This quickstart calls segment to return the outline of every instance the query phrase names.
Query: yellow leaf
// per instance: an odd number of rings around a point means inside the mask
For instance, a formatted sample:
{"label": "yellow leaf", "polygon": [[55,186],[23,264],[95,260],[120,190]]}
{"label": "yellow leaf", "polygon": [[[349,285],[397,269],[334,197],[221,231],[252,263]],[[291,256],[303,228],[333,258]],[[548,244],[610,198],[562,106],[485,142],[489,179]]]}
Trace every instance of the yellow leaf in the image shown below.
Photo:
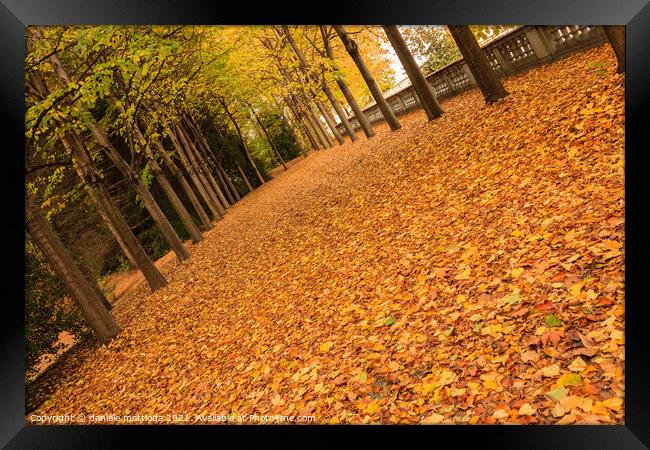
{"label": "yellow leaf", "polygon": [[518,278],[524,273],[525,269],[521,268],[516,268],[511,271],[511,275],[513,279],[517,279]]}
{"label": "yellow leaf", "polygon": [[276,394],[276,395],[271,401],[272,404],[276,406],[281,406],[285,404],[285,401],[278,395],[280,394]]}
{"label": "yellow leaf", "polygon": [[381,351],[386,349],[386,348],[383,344],[379,343],[375,343],[375,344],[372,349],[374,350],[372,351]]}
{"label": "yellow leaf", "polygon": [[496,419],[501,419],[505,418],[509,416],[509,413],[506,411],[502,409],[498,409],[494,411],[492,416]]}
{"label": "yellow leaf", "polygon": [[574,359],[572,363],[568,366],[568,369],[574,372],[582,372],[587,366],[586,362],[580,357],[578,355],[578,357]]}
{"label": "yellow leaf", "polygon": [[380,406],[378,402],[379,401],[371,401],[365,409],[365,413],[370,414],[372,414],[380,410]]}
{"label": "yellow leaf", "polygon": [[558,365],[557,364],[553,364],[553,365],[548,366],[541,369],[543,377],[552,377],[556,376],[560,374],[560,369]]}
{"label": "yellow leaf", "polygon": [[536,410],[532,407],[530,403],[525,403],[519,408],[518,413],[521,417],[521,415],[530,416],[535,414]]}
{"label": "yellow leaf", "polygon": [[399,369],[400,365],[400,364],[395,361],[391,361],[388,365],[389,370],[392,372],[393,372]]}
{"label": "yellow leaf", "polygon": [[456,397],[461,396],[465,394],[466,390],[465,388],[452,388],[450,389],[449,390],[449,396],[454,397]]}
{"label": "yellow leaf", "polygon": [[556,386],[573,386],[581,384],[581,377],[579,374],[571,373],[567,373],[563,375],[556,381]]}
{"label": "yellow leaf", "polygon": [[566,413],[564,408],[563,408],[559,403],[555,405],[551,412],[554,417],[562,417]]}
{"label": "yellow leaf", "polygon": [[328,352],[331,348],[333,346],[333,342],[330,341],[325,343],[320,346],[320,350],[324,352]]}
{"label": "yellow leaf", "polygon": [[623,399],[618,397],[613,397],[603,401],[602,404],[606,407],[617,412],[620,411],[623,405]]}

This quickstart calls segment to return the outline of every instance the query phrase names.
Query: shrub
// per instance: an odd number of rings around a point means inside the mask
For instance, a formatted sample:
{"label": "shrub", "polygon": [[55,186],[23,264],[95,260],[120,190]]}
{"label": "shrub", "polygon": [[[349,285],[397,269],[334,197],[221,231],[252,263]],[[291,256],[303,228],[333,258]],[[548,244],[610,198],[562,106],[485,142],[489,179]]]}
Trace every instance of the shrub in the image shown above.
{"label": "shrub", "polygon": [[71,298],[67,286],[52,271],[45,261],[44,257],[35,245],[27,238],[25,248],[25,322],[26,376],[32,375],[41,356],[45,354],[54,352],[59,349],[51,347],[53,343],[57,341],[60,332],[67,331],[75,336],[76,340],[84,340],[91,336],[91,331],[86,325],[84,319]]}

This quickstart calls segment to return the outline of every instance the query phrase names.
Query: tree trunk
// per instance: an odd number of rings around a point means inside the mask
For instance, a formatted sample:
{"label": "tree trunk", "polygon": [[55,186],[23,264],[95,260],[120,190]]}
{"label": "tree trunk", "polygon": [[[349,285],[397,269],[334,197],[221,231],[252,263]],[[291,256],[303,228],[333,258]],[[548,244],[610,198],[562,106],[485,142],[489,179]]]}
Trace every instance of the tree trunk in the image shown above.
{"label": "tree trunk", "polygon": [[253,189],[245,174],[239,164],[236,164],[238,170],[240,174],[240,175],[245,183],[246,187],[248,188],[248,192],[252,192],[254,190]]}
{"label": "tree trunk", "polygon": [[340,119],[341,123],[352,141],[356,141],[357,137],[344,111],[325,80],[323,78],[323,89],[329,101],[335,110]]}
{"label": "tree trunk", "polygon": [[285,171],[289,170],[288,169],[284,160],[281,156],[278,150],[272,140],[266,128],[259,117],[255,111],[251,108],[252,113],[257,122],[265,135],[272,149]]}
{"label": "tree trunk", "polygon": [[233,124],[236,130],[238,136],[243,147],[245,156],[248,160],[250,164],[253,168],[257,177],[261,184],[265,184],[265,181],[258,169],[248,148],[242,134],[240,129],[233,115],[229,110],[224,100],[222,100],[221,103],[224,109],[230,120]]}
{"label": "tree trunk", "polygon": [[53,270],[68,286],[77,305],[91,328],[102,343],[107,344],[120,332],[120,328],[104,305],[99,293],[88,281],[72,259],[61,242],[42,215],[31,202],[27,199],[25,211],[27,228],[30,235],[47,260]]}
{"label": "tree trunk", "polygon": [[316,105],[335,138],[340,146],[345,142],[343,138],[338,130],[335,125],[335,123],[331,114],[322,104],[319,100],[316,100]]}
{"label": "tree trunk", "polygon": [[334,29],[343,43],[347,52],[352,58],[365,81],[372,95],[389,126],[392,131],[399,129],[401,125],[392,110],[383,96],[382,92],[359,53],[358,47],[355,41],[349,37],[343,26],[337,25],[333,25]]}
{"label": "tree trunk", "polygon": [[486,103],[490,104],[509,95],[499,79],[497,75],[491,67],[486,55],[480,47],[469,26],[465,25],[456,26],[448,25],[448,28],[459,50],[477,82],[484,96]]}
{"label": "tree trunk", "polygon": [[368,139],[376,135],[370,123],[358,104],[352,93],[344,80],[338,75],[339,71],[338,67],[334,63],[334,56],[327,33],[325,31],[324,26],[321,25],[320,28],[324,43],[326,53],[331,62],[332,69],[337,84],[353,112],[355,117],[359,123],[362,130]]}
{"label": "tree trunk", "polygon": [[603,28],[616,55],[618,64],[617,69],[617,73],[625,73],[625,26],[604,25]]}
{"label": "tree trunk", "polygon": [[429,121],[430,121],[442,115],[443,111],[435,96],[432,88],[425,78],[416,62],[410,52],[404,39],[396,26],[382,26],[403,67],[406,72],[417,95],[427,115]]}
{"label": "tree trunk", "polygon": [[206,190],[204,185],[185,154],[183,147],[169,125],[165,127],[167,133],[171,140],[182,164],[193,183],[196,189],[203,200],[210,210],[212,216],[216,221],[223,217],[213,200]]}

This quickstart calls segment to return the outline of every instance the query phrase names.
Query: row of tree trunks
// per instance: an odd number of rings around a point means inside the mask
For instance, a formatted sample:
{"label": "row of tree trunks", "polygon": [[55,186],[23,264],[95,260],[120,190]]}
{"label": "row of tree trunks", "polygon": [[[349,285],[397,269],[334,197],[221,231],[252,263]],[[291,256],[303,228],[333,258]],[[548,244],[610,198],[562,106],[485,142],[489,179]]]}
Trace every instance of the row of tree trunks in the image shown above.
{"label": "row of tree trunks", "polygon": [[217,160],[216,162],[218,170],[221,174],[225,180],[229,187],[229,189],[233,196],[234,196],[235,202],[241,201],[241,197],[238,191],[234,185],[230,177],[219,161]]}
{"label": "row of tree trunks", "polygon": [[227,183],[221,171],[215,162],[214,164],[208,157],[208,159],[213,167],[213,171],[217,176],[220,183],[224,188],[223,190],[227,197],[229,202],[233,205],[238,201],[233,195],[230,188]]}
{"label": "row of tree trunks", "polygon": [[[212,216],[214,220],[220,220],[223,216],[217,203],[213,197],[208,192],[207,187],[206,189],[207,180],[202,180],[199,173],[190,162],[185,152],[186,143],[181,144],[177,136],[170,125],[166,125],[164,129],[172,142],[182,164],[188,174],[200,196],[211,211]],[[182,141],[183,136],[179,135]]]}
{"label": "row of tree trunks", "polygon": [[172,174],[177,180],[183,191],[191,203],[201,222],[201,227],[205,232],[213,227],[213,226],[205,210],[183,174],[173,161],[171,157],[160,141],[159,139],[154,139],[154,145],[158,153],[161,157],[165,165]]}
{"label": "row of tree trunks", "polygon": [[345,142],[342,136],[335,125],[335,123],[330,111],[317,99],[316,105],[324,119],[338,143],[341,145]]}
{"label": "row of tree trunks", "polygon": [[258,115],[252,107],[251,109],[252,113],[256,121],[262,130],[274,153],[276,157],[283,167],[285,171],[288,170],[287,166],[270,136],[266,127],[261,120]]}
{"label": "row of tree trunks", "polygon": [[[203,137],[204,144],[207,150],[212,157],[212,160],[216,166],[216,170],[221,179],[227,186],[226,192],[229,192],[229,198],[233,198],[233,204],[240,200],[241,196],[232,182],[229,176],[223,167],[220,160],[218,156],[212,149],[207,141],[203,136],[203,134],[200,135]],[[216,127],[213,124],[213,128],[223,139],[223,137]],[[200,129],[197,123],[195,126]]]}
{"label": "row of tree trunks", "polygon": [[[203,240],[203,236],[192,218],[166,177],[162,169],[156,160],[154,155],[136,121],[132,124],[136,136],[143,150],[149,166],[155,178],[170,202],[172,206],[181,220],[193,243]],[[113,103],[123,115],[125,113],[124,106],[113,97]]]}
{"label": "row of tree trunks", "polygon": [[442,115],[443,111],[435,96],[430,84],[426,80],[415,60],[411,54],[404,39],[396,26],[383,26],[384,30],[403,67],[406,72],[417,95],[427,115],[429,121],[433,120]]}
{"label": "row of tree trunks", "polygon": [[[265,181],[260,172],[249,150],[240,128],[234,116],[231,111],[230,111],[226,102],[224,99],[220,99],[221,104],[234,127],[238,136],[244,152],[244,155],[247,159],[251,166],[254,170],[257,177],[261,184],[265,184]],[[252,192],[252,189],[249,184],[249,188]]]}
{"label": "row of tree trunks", "polygon": [[337,114],[341,120],[341,122],[347,134],[353,142],[357,140],[357,136],[352,127],[343,109],[331,90],[326,81],[323,74],[323,89],[328,99],[333,106]]}
{"label": "row of tree trunks", "polygon": [[401,124],[388,104],[384,97],[382,92],[360,54],[356,43],[348,34],[343,26],[337,25],[333,25],[334,29],[343,43],[346,50],[355,63],[371,93],[376,103],[383,115],[391,130],[394,131],[401,128]]}
{"label": "row of tree trunks", "polygon": [[175,123],[174,129],[185,149],[185,154],[188,159],[190,164],[197,174],[199,179],[203,184],[214,205],[219,212],[220,218],[224,216],[226,211],[227,206],[222,203],[213,183],[213,178],[211,181],[209,174],[206,173],[198,157],[196,149],[193,142],[183,127],[180,123]]}
{"label": "row of tree trunks", "polygon": [[361,109],[343,78],[337,75],[340,71],[334,62],[334,55],[331,46],[329,36],[325,28],[322,24],[320,27],[321,34],[324,44],[326,54],[330,61],[332,69],[335,74],[335,79],[338,86],[353,112],[355,117],[359,123],[362,130],[368,139],[376,134],[375,133],[367,118]]}
{"label": "row of tree trunks", "polygon": [[140,270],[153,292],[168,284],[158,269],[146,253],[141,244],[131,230],[128,224],[112,199],[89,153],[80,140],[76,136],[71,138],[67,137],[62,138],[62,142],[65,148],[72,153],[76,161],[75,169],[83,182],[90,197],[98,207],[100,214],[132,266]]}
{"label": "row of tree trunks", "polygon": [[248,192],[252,192],[253,190],[253,188],[250,183],[242,169],[240,165],[238,164],[236,164],[238,171],[248,190]]}
{"label": "row of tree trunks", "polygon": [[293,115],[296,121],[301,127],[306,136],[310,143],[314,151],[318,151],[322,149],[319,141],[314,132],[308,125],[307,120],[293,98],[287,95],[283,100]]}
{"label": "row of tree trunks", "polygon": [[[307,101],[305,92],[306,88],[305,84],[301,77],[298,75],[296,80],[291,73],[287,72],[279,58],[276,58],[276,64],[281,74],[288,86],[296,83],[300,85],[300,92],[289,94],[292,99],[293,105],[304,120],[303,126],[311,132],[314,140],[322,149],[331,148],[333,144],[327,133],[314,115],[309,101]],[[280,35],[274,27],[277,38],[283,45],[287,38]],[[267,42],[265,44],[271,51],[273,47]]]}
{"label": "row of tree trunks", "polygon": [[101,342],[105,344],[109,342],[120,332],[120,328],[115,321],[113,317],[105,306],[106,300],[100,292],[86,279],[81,270],[77,267],[58,237],[51,228],[36,206],[27,198],[25,211],[27,230],[35,243],[44,255],[57,276],[63,280],[69,288],[75,301],[90,327]]}
{"label": "row of tree trunks", "polygon": [[189,130],[194,134],[195,138],[196,144],[192,140],[192,147],[201,166],[208,179],[213,186],[213,188],[219,199],[226,210],[231,207],[231,204],[224,193],[224,188],[216,180],[212,172],[206,148],[207,142],[201,131],[188,116],[184,116],[184,120]]}
{"label": "row of tree trunks", "polygon": [[[217,190],[217,193],[224,204],[229,208],[235,201],[228,190],[228,187],[222,176],[217,169],[216,163],[211,160],[211,152],[213,157],[214,154],[200,128],[191,117],[185,115],[185,120],[188,126],[198,140],[198,144],[196,148],[200,158],[202,158],[204,162],[204,166],[207,173],[214,182]],[[217,175],[219,182],[214,179],[213,173]]]}
{"label": "row of tree trunks", "polygon": [[[287,39],[294,53],[298,60],[300,69],[308,79],[318,83],[319,81],[317,76],[313,74],[311,69],[308,65],[299,47],[293,38],[288,26],[284,25],[282,28]],[[320,101],[316,99],[316,104],[332,133],[339,144],[343,144],[344,140],[335,125],[334,119],[329,111],[324,107]],[[340,118],[341,122],[348,120],[344,113],[343,115],[340,106],[332,96],[327,96]],[[348,133],[352,139],[354,133],[350,126]],[[325,89],[325,83],[321,82],[322,89]]]}
{"label": "row of tree trunks", "polygon": [[303,100],[303,104],[306,104],[304,112],[306,116],[308,121],[315,132],[324,148],[333,148],[333,142],[325,129],[320,121],[314,113],[313,109],[313,105],[306,102],[306,100]]}
{"label": "row of tree trunks", "polygon": [[282,118],[286,125],[290,133],[295,144],[302,155],[305,159],[307,157],[307,153],[304,149],[296,133],[295,127],[287,116],[283,107],[282,109]]}

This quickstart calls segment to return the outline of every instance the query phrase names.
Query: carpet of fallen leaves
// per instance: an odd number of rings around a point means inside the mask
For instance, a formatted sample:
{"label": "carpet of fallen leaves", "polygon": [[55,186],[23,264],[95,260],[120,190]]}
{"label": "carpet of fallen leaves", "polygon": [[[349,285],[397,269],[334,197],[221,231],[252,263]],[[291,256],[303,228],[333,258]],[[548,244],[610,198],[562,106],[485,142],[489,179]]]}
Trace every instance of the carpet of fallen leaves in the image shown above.
{"label": "carpet of fallen leaves", "polygon": [[124,331],[108,346],[98,348],[35,414],[175,415],[180,420],[195,424],[198,415],[314,415],[316,423],[519,423],[523,424],[622,423],[624,418],[624,76],[615,74],[616,60],[609,46],[601,46],[505,80],[510,97],[487,107],[479,91],[472,90],[444,102],[445,115],[429,124],[421,111],[402,117],[403,128],[391,134],[384,124],[376,126],[377,136],[309,155],[242,200],[206,236],[206,240],[191,247],[192,257],[167,271],[169,286],[151,295],[143,285],[117,303],[114,312]]}

